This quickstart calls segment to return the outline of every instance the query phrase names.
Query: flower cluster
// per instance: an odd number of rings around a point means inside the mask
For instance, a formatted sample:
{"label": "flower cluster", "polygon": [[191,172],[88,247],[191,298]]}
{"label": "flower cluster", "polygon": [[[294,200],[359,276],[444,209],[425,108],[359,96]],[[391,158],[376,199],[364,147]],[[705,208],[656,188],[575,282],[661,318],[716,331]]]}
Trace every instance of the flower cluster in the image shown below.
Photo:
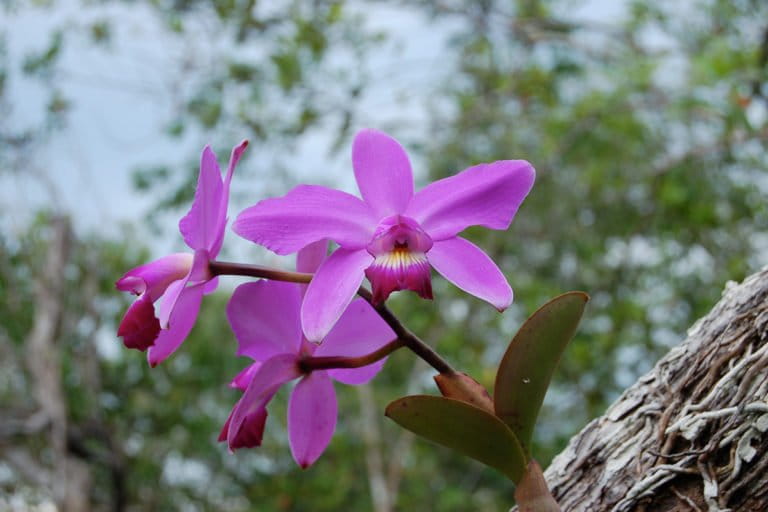
{"label": "flower cluster", "polygon": [[[355,385],[370,381],[383,366],[386,354],[364,364],[317,369],[307,363],[324,358],[359,358],[379,351],[398,337],[374,308],[384,302],[393,291],[410,290],[425,298],[432,299],[431,268],[463,290],[484,300],[502,312],[512,302],[513,292],[502,272],[485,252],[458,234],[474,225],[500,230],[507,228],[533,184],[535,173],[528,161],[507,160],[477,165],[415,191],[410,161],[400,143],[382,132],[364,129],[355,137],[351,160],[361,197],[320,186],[300,185],[282,197],[263,200],[240,213],[232,228],[238,235],[282,255],[297,253],[297,272],[315,274],[308,285],[263,279],[237,287],[226,311],[239,346],[237,354],[254,360],[230,384],[243,392],[222,429],[219,440],[226,441],[231,450],[260,445],[267,416],[266,406],[282,385],[297,379],[288,407],[289,442],[295,461],[304,468],[312,464],[328,445],[335,427],[338,410],[332,380]],[[232,174],[248,142],[234,147],[224,179],[210,147],[204,149],[193,206],[178,225],[184,241],[195,252],[173,254],[130,270],[117,283],[117,288],[138,296],[121,321],[118,332],[127,347],[147,351],[150,365],[159,364],[179,347],[193,327],[204,294],[212,292],[218,284],[210,269],[221,248],[227,221],[228,196]],[[365,277],[373,288],[370,302],[355,297]],[[339,246],[328,255],[328,240]]]}

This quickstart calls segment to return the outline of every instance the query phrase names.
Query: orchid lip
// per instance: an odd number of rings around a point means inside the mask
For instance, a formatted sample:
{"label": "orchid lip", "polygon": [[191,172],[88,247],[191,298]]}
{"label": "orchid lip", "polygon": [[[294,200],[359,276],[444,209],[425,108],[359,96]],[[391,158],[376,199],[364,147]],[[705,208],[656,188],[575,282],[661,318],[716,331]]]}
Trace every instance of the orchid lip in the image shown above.
{"label": "orchid lip", "polygon": [[403,215],[393,215],[382,220],[377,229],[372,240],[367,247],[368,252],[375,258],[373,263],[364,271],[373,288],[373,299],[375,303],[382,303],[393,291],[404,290],[412,290],[424,298],[432,299],[430,268],[426,254],[432,247],[433,243],[428,234],[424,232],[416,221]]}
{"label": "orchid lip", "polygon": [[379,224],[370,243],[366,247],[369,253],[375,257],[391,252],[397,249],[405,249],[410,252],[426,254],[432,247],[433,241],[414,219],[403,215],[393,215],[383,219]]}

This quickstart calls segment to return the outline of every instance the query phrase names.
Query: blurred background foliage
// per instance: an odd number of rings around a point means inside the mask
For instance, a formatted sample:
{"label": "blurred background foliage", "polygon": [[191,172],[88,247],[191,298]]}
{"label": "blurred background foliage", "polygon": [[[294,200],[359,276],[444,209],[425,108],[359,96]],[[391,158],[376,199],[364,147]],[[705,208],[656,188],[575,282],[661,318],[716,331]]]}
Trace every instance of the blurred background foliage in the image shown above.
{"label": "blurred background foliage", "polygon": [[[575,288],[593,296],[580,330],[563,359],[541,416],[534,453],[545,465],[570,437],[684,336],[687,328],[714,304],[727,280],[740,280],[764,263],[768,242],[768,158],[768,4],[760,0],[626,1],[620,19],[570,16],[578,0],[444,1],[389,3],[392,8],[419,12],[425,29],[450,26],[449,44],[422,130],[392,120],[382,127],[403,141],[422,168],[419,184],[452,174],[477,162],[524,157],[538,169],[537,183],[509,231],[468,230],[467,236],[491,252],[515,288],[516,302],[503,316],[436,276],[434,304],[400,293],[389,302],[407,325],[490,389],[499,359],[520,322],[549,297]],[[157,255],[129,223],[119,237],[71,230],[68,213],[53,203],[21,230],[0,223],[0,509],[23,510],[57,500],[57,475],[80,475],[85,505],[95,510],[507,510],[513,491],[500,475],[402,432],[381,414],[386,403],[408,392],[434,392],[430,370],[406,353],[396,353],[372,385],[361,390],[340,388],[340,423],[330,448],[312,468],[303,472],[291,461],[285,433],[285,393],[277,395],[262,448],[230,454],[215,438],[238,394],[225,385],[246,363],[234,357],[235,344],[223,314],[227,290],[208,297],[190,339],[172,359],[151,371],[140,354],[121,349],[114,329],[129,299],[116,294],[113,282],[126,270]],[[246,169],[264,148],[285,152],[319,131],[330,135],[327,150],[348,154],[351,135],[370,117],[359,105],[364,91],[387,78],[371,74],[365,58],[391,35],[362,23],[382,3],[358,1],[260,2],[253,0],[188,1],[133,0],[162,22],[170,37],[196,38],[194,19],[204,16],[225,41],[202,60],[178,63],[179,94],[164,132],[173,140],[194,131],[230,147],[245,136],[253,142]],[[0,173],[26,173],[30,155],[66,129],[72,103],[60,86],[60,56],[69,39],[86,34],[93,46],[107,53],[122,18],[87,14],[119,0],[81,3],[83,24],[65,24],[50,33],[42,51],[15,63],[8,58],[0,23]],[[191,199],[197,168],[158,163],[136,170],[133,183],[139,191],[160,190],[155,211],[179,214]],[[40,124],[21,128],[6,121],[14,101],[5,84],[20,73],[40,81],[49,93]],[[268,193],[282,195],[297,178],[291,170],[269,159]],[[26,11],[51,7],[55,0],[4,0],[0,5],[5,24]],[[59,396],[66,443],[62,448],[52,440],[58,425],[45,414],[45,397]],[[241,190],[242,207],[261,198]],[[160,228],[166,237],[177,237],[171,224]]]}

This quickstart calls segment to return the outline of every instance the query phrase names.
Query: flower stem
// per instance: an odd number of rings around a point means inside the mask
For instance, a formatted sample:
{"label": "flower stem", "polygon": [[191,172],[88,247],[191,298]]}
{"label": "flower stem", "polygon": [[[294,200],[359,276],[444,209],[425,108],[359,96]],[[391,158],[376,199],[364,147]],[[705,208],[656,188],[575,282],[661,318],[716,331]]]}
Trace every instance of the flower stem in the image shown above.
{"label": "flower stem", "polygon": [[[357,293],[373,307],[384,321],[390,326],[398,337],[397,340],[440,373],[456,373],[451,365],[446,361],[426,343],[404,326],[384,303],[374,304],[371,292],[364,287],[360,287]],[[264,266],[215,261],[209,261],[209,270],[212,276],[225,275],[236,275],[245,276],[297,283],[309,283],[314,274],[285,271]]]}
{"label": "flower stem", "polygon": [[449,373],[451,374],[456,372],[449,363],[442,358],[434,349],[404,326],[394,314],[384,303],[374,304],[371,292],[361,286],[357,293],[371,305],[385,322],[392,328],[404,345],[435,369],[442,374]]}
{"label": "flower stem", "polygon": [[209,270],[212,276],[225,275],[235,275],[269,279],[279,281],[299,283],[309,283],[314,274],[285,271],[258,265],[243,264],[217,261],[209,261]]}
{"label": "flower stem", "polygon": [[376,362],[405,345],[398,337],[390,342],[373,352],[363,356],[355,357],[332,356],[318,357],[308,357],[301,359],[299,363],[301,370],[307,373],[316,370],[322,370],[338,368],[359,368]]}

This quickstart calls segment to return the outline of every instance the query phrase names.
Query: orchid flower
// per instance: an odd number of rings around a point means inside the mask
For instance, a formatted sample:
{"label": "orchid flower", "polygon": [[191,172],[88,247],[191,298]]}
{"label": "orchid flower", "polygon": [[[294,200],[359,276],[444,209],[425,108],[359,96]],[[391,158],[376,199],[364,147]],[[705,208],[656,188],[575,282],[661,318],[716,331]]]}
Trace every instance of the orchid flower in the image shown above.
{"label": "orchid flower", "polygon": [[298,186],[282,197],[262,201],[240,213],[233,226],[236,233],[279,254],[290,254],[319,239],[331,239],[341,246],[320,266],[309,287],[301,311],[302,328],[309,341],[318,342],[323,339],[348,305],[365,277],[370,280],[375,303],[383,302],[392,291],[409,289],[426,298],[432,298],[430,265],[455,285],[503,310],[512,303],[512,289],[496,264],[477,246],[457,235],[467,227],[477,225],[499,230],[508,228],[516,212],[533,185],[536,172],[527,161],[507,160],[473,166],[454,176],[437,181],[415,193],[410,162],[404,150],[396,140],[379,131],[363,130],[354,138],[352,164],[362,200],[348,193],[319,186]]}
{"label": "orchid flower", "polygon": [[[255,362],[248,366],[232,381],[231,386],[245,391],[222,428],[219,440],[228,442],[229,449],[260,446],[267,416],[266,406],[280,387],[289,381],[301,378],[291,393],[288,409],[289,441],[293,457],[302,468],[308,467],[320,456],[329,443],[335,428],[337,416],[337,403],[332,380],[353,385],[363,384],[375,376],[383,366],[385,358],[362,368],[303,371],[301,365],[302,358],[326,356],[358,357],[373,352],[395,338],[395,334],[366,301],[359,299],[352,302],[320,345],[309,343],[302,334],[299,315],[303,292],[308,285],[262,280],[241,285],[235,291],[227,307],[227,314],[239,345],[238,354],[252,358]],[[327,253],[327,241],[320,241],[300,251],[297,260],[297,271],[314,272]]]}
{"label": "orchid flower", "polygon": [[[226,176],[222,179],[216,156],[209,146],[205,147],[202,154],[198,181],[193,203],[189,212],[178,223],[184,241],[195,253],[175,253],[132,269],[125,274],[116,284],[117,289],[139,295],[126,312],[118,328],[118,336],[122,337],[126,347],[144,351],[148,349],[148,361],[151,366],[155,366],[166,358],[178,348],[192,329],[198,314],[203,295],[215,290],[218,280],[210,275],[207,262],[216,257],[221,249],[227,220],[227,210],[230,184],[233,172],[248,142],[244,141],[232,149]],[[156,317],[154,303],[160,300],[159,313]]]}

